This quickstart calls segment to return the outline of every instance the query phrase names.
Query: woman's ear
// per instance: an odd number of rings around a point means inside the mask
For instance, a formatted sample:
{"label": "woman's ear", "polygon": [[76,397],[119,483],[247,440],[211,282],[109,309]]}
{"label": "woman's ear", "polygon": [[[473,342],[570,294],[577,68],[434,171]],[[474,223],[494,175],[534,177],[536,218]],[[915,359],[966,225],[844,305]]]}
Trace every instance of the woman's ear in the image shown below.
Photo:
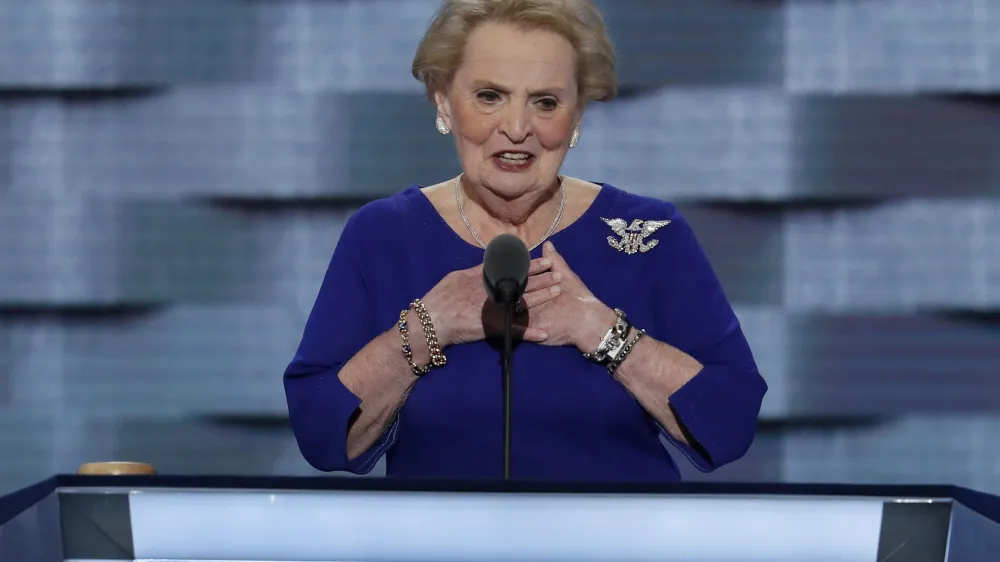
{"label": "woman's ear", "polygon": [[450,103],[445,92],[435,92],[434,97],[438,118],[441,119],[446,127],[450,130],[453,128]]}

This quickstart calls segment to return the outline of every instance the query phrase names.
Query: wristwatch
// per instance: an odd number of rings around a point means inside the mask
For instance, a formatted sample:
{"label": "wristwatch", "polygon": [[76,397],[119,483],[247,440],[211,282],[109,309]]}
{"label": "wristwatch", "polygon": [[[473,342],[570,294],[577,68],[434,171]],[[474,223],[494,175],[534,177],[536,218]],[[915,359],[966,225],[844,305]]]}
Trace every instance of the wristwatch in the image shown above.
{"label": "wristwatch", "polygon": [[627,343],[627,337],[632,327],[631,323],[623,311],[616,308],[614,311],[616,315],[616,322],[605,334],[595,351],[589,353],[585,353],[584,357],[599,364],[606,366],[615,363]]}

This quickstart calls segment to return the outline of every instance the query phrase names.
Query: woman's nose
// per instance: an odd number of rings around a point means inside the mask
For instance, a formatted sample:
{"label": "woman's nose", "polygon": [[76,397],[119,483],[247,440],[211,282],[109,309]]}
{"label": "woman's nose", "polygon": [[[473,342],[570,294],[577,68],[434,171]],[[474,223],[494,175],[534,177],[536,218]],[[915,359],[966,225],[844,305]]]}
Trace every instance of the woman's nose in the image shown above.
{"label": "woman's nose", "polygon": [[506,108],[501,120],[501,132],[506,136],[514,143],[521,143],[530,135],[530,125],[528,112],[518,104],[512,104]]}

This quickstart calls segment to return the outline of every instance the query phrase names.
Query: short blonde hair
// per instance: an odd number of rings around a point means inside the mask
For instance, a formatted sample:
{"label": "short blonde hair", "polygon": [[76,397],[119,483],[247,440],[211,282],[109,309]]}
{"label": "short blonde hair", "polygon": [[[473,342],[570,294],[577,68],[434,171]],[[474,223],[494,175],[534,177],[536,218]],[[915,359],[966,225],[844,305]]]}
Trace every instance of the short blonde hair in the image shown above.
{"label": "short blonde hair", "polygon": [[467,38],[476,27],[486,22],[510,24],[527,29],[542,29],[558,33],[569,41],[576,52],[577,80],[581,97],[586,100],[609,101],[617,95],[615,51],[602,16],[592,0],[444,0],[419,45],[411,69],[414,77],[424,84],[432,101],[435,92],[444,91],[449,85],[461,63]]}

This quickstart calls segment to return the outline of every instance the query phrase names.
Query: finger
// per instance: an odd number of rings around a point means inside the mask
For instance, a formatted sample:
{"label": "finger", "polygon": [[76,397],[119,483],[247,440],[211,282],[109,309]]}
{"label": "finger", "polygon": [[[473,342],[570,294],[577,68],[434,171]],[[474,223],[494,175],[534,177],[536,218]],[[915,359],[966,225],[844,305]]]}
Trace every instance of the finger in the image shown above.
{"label": "finger", "polygon": [[528,326],[527,319],[522,322],[515,322],[513,329],[516,333],[519,339],[538,342],[548,339],[549,335],[543,328]]}
{"label": "finger", "polygon": [[553,243],[550,241],[546,241],[543,245],[543,258],[547,259],[555,266],[566,266],[565,262],[555,248]]}
{"label": "finger", "polygon": [[524,308],[529,309],[536,307],[549,301],[557,297],[561,292],[561,286],[557,284],[547,288],[525,293],[522,299],[524,302]]}
{"label": "finger", "polygon": [[543,272],[548,270],[552,264],[551,260],[545,257],[543,257],[531,261],[528,274],[531,275],[536,275]]}
{"label": "finger", "polygon": [[541,330],[534,328],[525,328],[523,334],[520,338],[526,341],[537,342],[542,342],[548,339],[548,334]]}
{"label": "finger", "polygon": [[532,275],[528,280],[526,287],[525,292],[532,292],[550,287],[560,282],[564,276],[559,272],[548,271],[543,273]]}
{"label": "finger", "polygon": [[543,256],[547,258],[551,261],[553,270],[561,272],[567,279],[575,279],[575,274],[561,254],[557,251],[551,241],[546,241],[543,246]]}

